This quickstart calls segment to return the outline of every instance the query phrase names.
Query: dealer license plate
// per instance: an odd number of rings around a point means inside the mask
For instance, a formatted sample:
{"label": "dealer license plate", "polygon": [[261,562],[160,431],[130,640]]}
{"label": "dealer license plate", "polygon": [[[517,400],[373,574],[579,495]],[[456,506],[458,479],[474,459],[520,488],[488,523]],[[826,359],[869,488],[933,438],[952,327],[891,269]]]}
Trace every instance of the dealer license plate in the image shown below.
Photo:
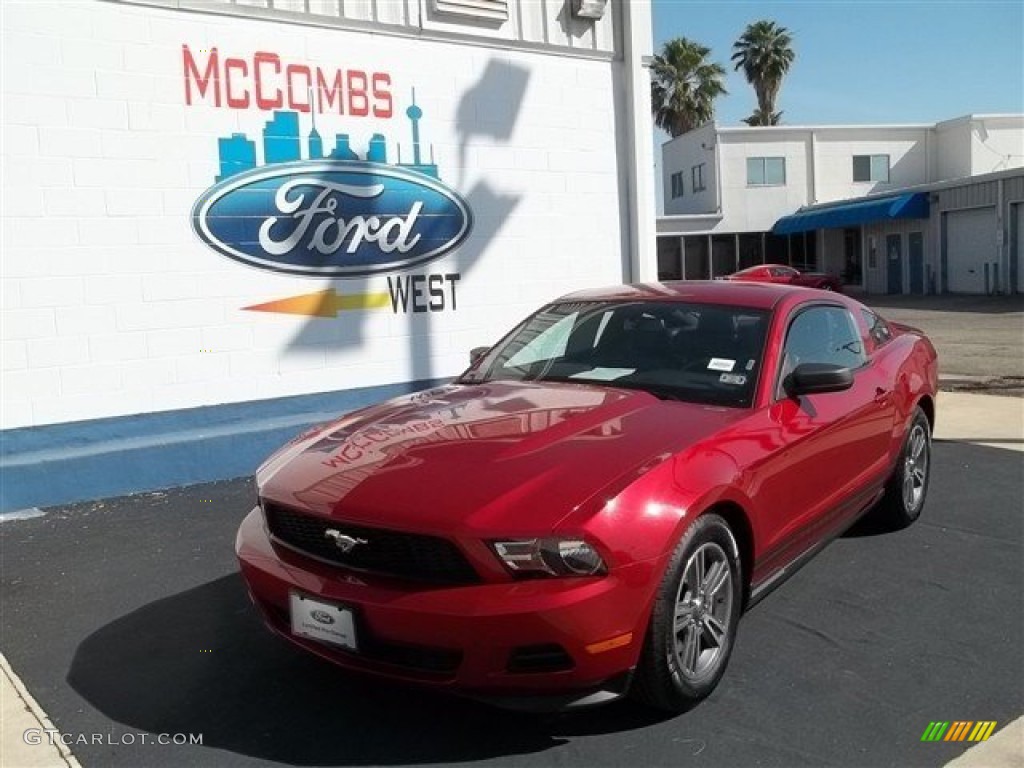
{"label": "dealer license plate", "polygon": [[355,629],[352,612],[346,608],[314,599],[292,591],[290,595],[291,632],[298,636],[307,637],[354,651],[358,649]]}

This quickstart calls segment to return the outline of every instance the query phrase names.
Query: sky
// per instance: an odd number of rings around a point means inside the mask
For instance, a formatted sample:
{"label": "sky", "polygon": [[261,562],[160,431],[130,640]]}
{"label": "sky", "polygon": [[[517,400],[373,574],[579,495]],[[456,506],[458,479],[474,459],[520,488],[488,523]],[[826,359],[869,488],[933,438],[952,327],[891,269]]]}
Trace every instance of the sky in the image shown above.
{"label": "sky", "polygon": [[[656,53],[667,39],[684,36],[713,49],[710,58],[727,68],[727,94],[716,101],[716,120],[722,125],[736,125],[756,107],[752,88],[730,62],[732,45],[749,23],[762,19],[773,20],[790,30],[796,59],[782,86],[778,102],[784,124],[858,124],[935,122],[970,113],[1024,113],[1024,0],[790,0],[786,2],[751,2],[747,0],[653,0],[653,34]],[[668,136],[658,130],[654,141],[660,198],[660,146]]]}
{"label": "sky", "polygon": [[711,58],[727,68],[727,95],[717,102],[718,121],[735,125],[756,106],[752,89],[730,62],[732,44],[750,21],[773,19],[791,32],[796,59],[784,82],[779,102],[788,124],[847,123],[932,122],[968,113],[1024,112],[1024,2],[1020,0],[924,0],[791,0],[787,2],[742,2],[735,0],[653,0],[653,32],[656,52],[666,40],[683,35],[712,48]]}

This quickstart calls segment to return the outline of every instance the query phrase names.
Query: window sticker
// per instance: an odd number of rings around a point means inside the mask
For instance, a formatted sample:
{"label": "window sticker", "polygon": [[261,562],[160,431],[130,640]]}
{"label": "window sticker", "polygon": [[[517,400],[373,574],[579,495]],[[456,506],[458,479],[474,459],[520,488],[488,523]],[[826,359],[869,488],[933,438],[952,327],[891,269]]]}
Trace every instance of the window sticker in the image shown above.
{"label": "window sticker", "polygon": [[725,359],[712,357],[707,365],[708,370],[714,370],[719,371],[732,372],[735,365],[735,361],[730,359]]}
{"label": "window sticker", "polygon": [[722,373],[719,380],[723,383],[739,386],[745,385],[747,378],[745,375],[726,373]]}

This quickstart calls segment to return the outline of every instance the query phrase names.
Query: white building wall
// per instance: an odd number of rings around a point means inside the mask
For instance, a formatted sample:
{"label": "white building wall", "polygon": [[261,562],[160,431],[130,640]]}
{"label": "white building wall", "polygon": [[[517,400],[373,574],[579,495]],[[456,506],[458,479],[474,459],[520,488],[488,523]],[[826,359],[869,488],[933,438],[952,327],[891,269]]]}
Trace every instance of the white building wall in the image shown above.
{"label": "white building wall", "polygon": [[[918,129],[906,129],[874,130],[865,137],[865,131],[835,129],[816,131],[816,156],[819,169],[815,203],[820,203],[849,199],[928,182],[928,128]],[[889,155],[889,182],[854,182],[853,177],[853,157],[863,155]]]}
{"label": "white building wall", "polygon": [[[454,375],[465,367],[469,348],[492,342],[527,311],[567,290],[622,281],[622,147],[617,144],[614,81],[620,62],[593,52],[611,45],[612,34],[599,25],[597,36],[567,35],[590,53],[589,58],[458,43],[352,30],[86,0],[65,0],[60,6],[26,1],[4,3],[3,178],[2,363],[0,428],[8,428],[291,395]],[[190,211],[218,176],[218,139],[242,132],[255,139],[272,114],[254,107],[229,109],[196,96],[186,104],[183,75],[183,45],[198,56],[216,46],[222,56],[250,62],[262,50],[299,66],[388,73],[394,110],[390,117],[321,114],[316,124],[329,151],[335,132],[347,132],[361,156],[374,132],[386,135],[390,161],[411,159],[410,123],[405,116],[413,87],[424,114],[421,125],[424,154],[431,145],[441,180],[465,198],[474,215],[474,228],[461,247],[422,267],[353,280],[301,277],[244,266],[213,251],[192,230]],[[443,309],[397,311],[391,303],[374,310],[327,310],[328,317],[245,310],[250,306],[323,292],[389,294],[391,277],[459,274],[454,297],[446,293]],[[549,34],[558,19],[527,22],[531,3],[516,8],[515,34],[525,39]],[[367,4],[345,2],[345,8],[386,8],[383,0]],[[311,127],[306,114],[299,114],[303,134]]]}
{"label": "white building wall", "polygon": [[937,124],[934,133],[934,153],[933,166],[935,170],[935,180],[956,179],[971,175],[973,164],[971,149],[971,126],[970,121],[962,118]]}
{"label": "white building wall", "polygon": [[1024,116],[1002,116],[979,119],[973,123],[970,146],[972,175],[977,175],[1014,168],[1024,167]]}
{"label": "white building wall", "polygon": [[[716,126],[709,123],[663,145],[662,166],[665,170],[662,177],[665,215],[713,213],[719,208],[716,152],[718,151]],[[705,187],[704,191],[694,192],[692,184],[692,168],[701,164],[705,165]],[[672,196],[672,177],[673,173],[682,173],[683,196]]]}
{"label": "white building wall", "polygon": [[[661,149],[666,216],[708,214],[719,210],[718,190],[711,187],[701,196],[690,192],[690,168],[709,153],[705,147],[718,147],[721,176],[721,219],[668,220],[658,231],[734,233],[769,230],[778,218],[795,212],[802,206],[856,198],[948,179],[953,179],[1024,166],[1024,115],[975,115],[931,125],[885,126],[783,126],[767,128],[721,127],[710,124],[665,143]],[[746,157],[785,156],[787,181],[785,187],[748,187],[746,183]],[[853,182],[853,157],[859,155],[889,155],[889,182]],[[681,198],[671,198],[671,174],[682,171],[687,193]],[[713,173],[719,167],[711,162]]]}
{"label": "white building wall", "polygon": [[[714,213],[719,207],[717,177],[703,194],[693,195],[690,183],[692,166],[706,160],[711,173],[721,172],[721,219],[712,229],[717,232],[752,232],[769,230],[777,219],[807,205],[851,198],[927,182],[929,173],[929,127],[834,127],[718,128],[710,124],[663,144],[663,180],[666,216]],[[748,186],[746,164],[748,157],[781,157],[786,160],[786,184],[777,186]],[[890,155],[890,182],[854,182],[852,166],[854,155]],[[684,197],[672,199],[671,175],[682,171],[685,188]],[[713,163],[710,148],[716,148],[720,157]]]}
{"label": "white building wall", "polygon": [[[722,202],[723,220],[716,230],[722,232],[756,232],[770,230],[777,219],[808,203],[808,182],[810,170],[808,159],[809,134],[805,132],[774,131],[761,138],[750,137],[745,133],[737,135],[721,134],[719,138],[721,148]],[[756,157],[785,157],[785,185],[747,186],[747,159]]]}

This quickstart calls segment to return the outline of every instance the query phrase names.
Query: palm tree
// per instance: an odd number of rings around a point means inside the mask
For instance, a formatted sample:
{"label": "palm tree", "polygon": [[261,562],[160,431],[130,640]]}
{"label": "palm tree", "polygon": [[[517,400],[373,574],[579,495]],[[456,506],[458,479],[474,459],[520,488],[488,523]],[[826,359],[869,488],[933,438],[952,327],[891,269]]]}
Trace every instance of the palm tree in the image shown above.
{"label": "palm tree", "polygon": [[686,38],[680,37],[666,42],[660,54],[654,56],[651,67],[652,75],[652,112],[657,125],[674,137],[691,130],[711,120],[714,114],[714,100],[727,92],[724,86],[725,69],[719,63],[707,61],[710,49]]}
{"label": "palm tree", "polygon": [[758,105],[757,110],[744,121],[751,125],[777,125],[782,112],[775,111],[776,101],[784,77],[795,59],[795,53],[791,47],[792,39],[787,29],[778,25],[774,21],[762,20],[750,24],[733,46],[734,52],[731,58],[737,71],[742,69],[748,82],[754,87]]}
{"label": "palm tree", "polygon": [[782,111],[769,114],[762,113],[761,108],[756,108],[751,115],[741,121],[749,126],[772,126],[780,124]]}

